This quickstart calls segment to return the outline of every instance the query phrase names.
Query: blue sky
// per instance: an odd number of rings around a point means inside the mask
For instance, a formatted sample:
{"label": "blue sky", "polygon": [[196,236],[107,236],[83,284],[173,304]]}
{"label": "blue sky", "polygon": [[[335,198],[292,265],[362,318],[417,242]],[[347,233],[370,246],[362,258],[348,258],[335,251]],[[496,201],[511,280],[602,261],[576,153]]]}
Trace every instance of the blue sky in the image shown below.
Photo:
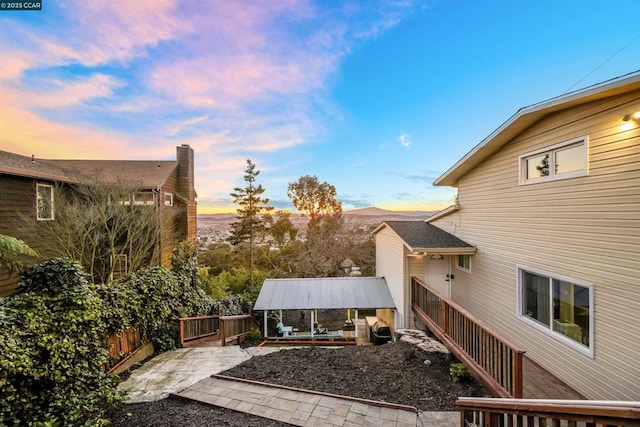
{"label": "blue sky", "polygon": [[640,69],[640,2],[632,0],[590,1],[467,1],[445,0],[415,1],[220,1],[122,0],[64,1],[43,0],[43,11],[0,11],[0,149],[43,158],[141,159],[174,159],[176,145],[190,144],[196,152],[196,180],[200,212],[234,212],[230,197],[233,186],[242,186],[247,157],[262,171],[258,179],[277,208],[293,209],[286,195],[287,184],[308,173],[334,185],[345,209],[373,206],[398,210],[433,210],[449,205],[456,190],[431,186],[434,180],[521,107]]}

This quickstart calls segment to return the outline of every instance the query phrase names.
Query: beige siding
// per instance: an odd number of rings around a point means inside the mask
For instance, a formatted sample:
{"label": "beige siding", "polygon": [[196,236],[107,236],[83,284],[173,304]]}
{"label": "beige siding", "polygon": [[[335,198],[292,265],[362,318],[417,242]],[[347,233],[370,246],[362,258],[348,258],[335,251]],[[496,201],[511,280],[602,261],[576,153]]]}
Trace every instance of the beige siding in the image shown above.
{"label": "beige siding", "polygon": [[396,327],[405,327],[405,316],[409,314],[410,309],[405,302],[407,295],[405,291],[405,282],[404,247],[402,240],[389,228],[385,227],[375,235],[376,245],[376,275],[385,278],[396,307],[397,322],[394,323]]}
{"label": "beige siding", "polygon": [[[524,347],[531,358],[588,398],[597,399],[640,400],[640,237],[640,131],[635,123],[632,130],[623,130],[622,116],[638,106],[640,93],[632,93],[551,115],[534,125],[458,181],[460,211],[437,220],[434,224],[477,246],[479,251],[472,258],[472,273],[468,275],[457,271],[452,290],[453,299]],[[595,317],[594,354],[593,358],[519,320],[516,315],[518,265],[529,267],[594,285]],[[589,135],[589,176],[529,185],[518,185],[518,155],[585,135]]]}

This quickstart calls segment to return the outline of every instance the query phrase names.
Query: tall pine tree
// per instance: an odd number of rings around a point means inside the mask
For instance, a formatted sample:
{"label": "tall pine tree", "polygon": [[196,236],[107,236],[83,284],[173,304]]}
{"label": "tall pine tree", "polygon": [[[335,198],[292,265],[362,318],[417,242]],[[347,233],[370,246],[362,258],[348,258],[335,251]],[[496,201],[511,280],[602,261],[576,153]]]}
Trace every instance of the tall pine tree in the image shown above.
{"label": "tall pine tree", "polygon": [[249,258],[250,286],[253,287],[254,265],[254,252],[256,237],[265,227],[265,222],[263,214],[267,213],[274,208],[268,205],[270,199],[261,197],[265,190],[261,185],[256,185],[256,179],[260,172],[255,169],[255,164],[249,159],[247,159],[247,167],[245,171],[244,180],[247,184],[244,188],[236,187],[231,195],[234,203],[240,206],[237,210],[236,221],[232,225],[232,234],[228,240],[232,245],[237,246],[248,242],[249,246]]}

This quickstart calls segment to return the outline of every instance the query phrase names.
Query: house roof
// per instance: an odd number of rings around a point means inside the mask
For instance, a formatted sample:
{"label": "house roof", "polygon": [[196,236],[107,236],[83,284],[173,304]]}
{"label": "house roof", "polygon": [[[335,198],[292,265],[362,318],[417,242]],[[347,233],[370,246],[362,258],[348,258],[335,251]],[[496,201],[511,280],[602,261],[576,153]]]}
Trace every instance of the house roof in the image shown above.
{"label": "house roof", "polygon": [[48,161],[66,171],[68,175],[72,176],[79,182],[94,180],[107,185],[125,185],[142,189],[150,189],[162,186],[178,165],[178,161],[145,161],[123,160],[50,160]]}
{"label": "house roof", "polygon": [[104,184],[111,185],[117,184],[130,186],[141,189],[150,189],[162,186],[166,181],[172,172],[178,165],[178,161],[142,161],[120,160],[64,160],[42,159],[24,156],[0,150],[0,173],[42,179],[59,182],[71,183],[92,182],[97,181]]}
{"label": "house roof", "polygon": [[265,279],[259,295],[253,308],[257,310],[320,309],[359,309],[396,308],[384,278],[380,277],[341,277],[337,278],[308,278],[286,279]]}
{"label": "house roof", "polygon": [[0,150],[0,173],[43,179],[60,182],[72,182],[73,180],[64,170],[48,161],[20,155]]}
{"label": "house roof", "polygon": [[434,181],[435,186],[457,186],[459,179],[518,135],[545,116],[549,114],[598,100],[617,95],[634,90],[640,89],[640,72],[636,72],[566,94],[520,109],[497,129],[477,145],[447,171]]}
{"label": "house roof", "polygon": [[375,234],[386,226],[392,229],[403,241],[409,250],[416,252],[425,252],[445,254],[471,254],[475,253],[476,248],[452,234],[424,221],[384,221],[373,233]]}

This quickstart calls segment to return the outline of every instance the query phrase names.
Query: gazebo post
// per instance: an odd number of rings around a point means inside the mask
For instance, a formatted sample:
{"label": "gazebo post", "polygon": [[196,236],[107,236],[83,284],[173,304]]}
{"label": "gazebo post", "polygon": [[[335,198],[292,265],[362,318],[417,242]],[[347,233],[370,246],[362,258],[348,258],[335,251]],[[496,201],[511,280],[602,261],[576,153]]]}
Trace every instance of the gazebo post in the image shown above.
{"label": "gazebo post", "polygon": [[283,317],[282,309],[280,309],[279,312],[279,321],[284,324]]}
{"label": "gazebo post", "polygon": [[357,340],[359,327],[358,329],[358,318],[359,318],[358,314],[358,310],[356,307],[355,312],[355,320],[354,318],[355,326],[355,332],[356,342]]}
{"label": "gazebo post", "polygon": [[267,338],[267,310],[264,310],[263,313],[263,323],[264,337]]}
{"label": "gazebo post", "polygon": [[310,328],[311,332],[311,336],[313,339],[314,333],[314,310],[311,310],[311,314],[310,318],[311,322]]}

